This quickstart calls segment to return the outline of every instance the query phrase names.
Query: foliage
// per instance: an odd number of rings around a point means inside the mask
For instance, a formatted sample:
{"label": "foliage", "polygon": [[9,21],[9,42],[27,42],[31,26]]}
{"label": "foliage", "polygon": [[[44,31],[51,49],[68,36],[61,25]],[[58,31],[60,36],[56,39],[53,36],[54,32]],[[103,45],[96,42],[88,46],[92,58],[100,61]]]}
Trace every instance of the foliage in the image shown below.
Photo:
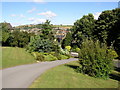
{"label": "foliage", "polygon": [[41,61],[51,61],[64,59],[68,59],[69,57],[65,55],[60,54],[55,52],[45,53],[43,53],[39,52],[41,53],[37,52],[32,52],[32,54],[35,58],[36,60]]}
{"label": "foliage", "polygon": [[65,49],[69,51],[71,50],[71,46],[65,46]]}
{"label": "foliage", "polygon": [[66,36],[63,40],[61,44],[62,44],[62,48],[65,48],[65,46],[71,46],[72,37],[72,33],[68,32]]}
{"label": "foliage", "polygon": [[52,61],[57,60],[57,57],[54,56],[50,54],[43,56],[45,57],[45,61]]}
{"label": "foliage", "polygon": [[2,32],[2,46],[11,46],[24,47],[27,45],[28,45],[31,34],[32,33],[22,32],[18,31],[20,30],[13,29],[11,25],[10,24],[10,23],[3,22],[5,23],[0,23],[0,24],[2,27],[0,29],[3,29],[1,30]]}
{"label": "foliage", "polygon": [[44,53],[32,52],[33,57],[34,56],[37,61],[45,61],[45,58],[43,54]]}
{"label": "foliage", "polygon": [[23,47],[27,46],[30,40],[30,34],[26,32],[21,32],[17,30],[16,30],[12,32],[10,36],[9,42],[11,46]]}
{"label": "foliage", "polygon": [[60,54],[67,55],[69,54],[69,51],[66,49],[64,49],[60,48]]}
{"label": "foliage", "polygon": [[113,65],[112,61],[114,57],[110,55],[112,54],[108,51],[107,45],[103,43],[101,45],[100,42],[98,40],[96,41],[86,39],[82,44],[81,51],[80,49],[79,56],[79,63],[81,64],[81,68],[80,66],[79,71],[85,74],[87,74],[91,76],[96,77],[107,79],[108,78],[113,66]]}
{"label": "foliage", "polygon": [[73,34],[72,35],[73,39],[72,46],[76,45],[74,44],[76,44],[79,48],[81,44],[83,39],[87,37],[93,37],[93,32],[95,25],[95,20],[93,15],[91,14],[87,14],[89,15],[85,15],[80,19],[75,22],[73,28]]}
{"label": "foliage", "polygon": [[80,48],[76,48],[75,51],[78,52],[80,51]]}
{"label": "foliage", "polygon": [[58,49],[56,44],[55,44],[51,41],[48,39],[44,39],[37,35],[38,36],[31,37],[30,43],[29,44],[27,48],[28,51],[31,52],[35,52],[33,51],[38,52],[48,52],[55,51],[56,50],[57,52],[57,48]]}
{"label": "foliage", "polygon": [[118,8],[116,9],[103,11],[96,22],[94,33],[94,36],[98,38],[101,42],[107,42],[107,45],[110,46],[113,44],[115,49],[120,57],[120,48],[119,50],[120,44],[119,45],[120,41],[120,8]]}
{"label": "foliage", "polygon": [[61,53],[60,58],[61,56],[61,60],[64,59],[68,59],[69,57],[65,55],[62,55]]}
{"label": "foliage", "polygon": [[55,54],[54,52],[54,56],[57,57],[58,60],[61,60],[61,55],[60,57],[61,54],[56,52]]}
{"label": "foliage", "polygon": [[12,28],[9,27],[7,22],[2,22],[4,23],[0,23],[0,30],[2,33],[2,45],[4,45],[8,46],[9,45],[8,42],[10,35],[10,29]]}
{"label": "foliage", "polygon": [[52,25],[51,25],[49,20],[45,20],[47,21],[43,24],[42,24],[41,28],[43,29],[41,30],[44,35],[47,36],[52,29]]}
{"label": "foliage", "polygon": [[57,60],[67,59],[70,58],[68,55],[64,55],[57,52],[52,52],[51,54],[57,58]]}
{"label": "foliage", "polygon": [[118,55],[115,50],[111,49],[108,49],[108,51],[112,57],[113,56],[115,59],[116,57],[117,59]]}
{"label": "foliage", "polygon": [[2,31],[2,45],[5,46],[9,46],[8,39],[9,41],[10,33],[8,32]]}
{"label": "foliage", "polygon": [[57,58],[51,54],[47,53],[42,53],[36,52],[32,52],[33,55],[37,61],[52,61],[57,60]]}

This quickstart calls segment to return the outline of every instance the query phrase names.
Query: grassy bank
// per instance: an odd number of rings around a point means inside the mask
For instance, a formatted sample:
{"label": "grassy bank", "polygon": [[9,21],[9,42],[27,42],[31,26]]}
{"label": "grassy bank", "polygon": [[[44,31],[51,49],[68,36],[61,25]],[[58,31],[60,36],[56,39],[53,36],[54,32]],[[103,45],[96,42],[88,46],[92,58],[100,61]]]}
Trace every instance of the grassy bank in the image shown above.
{"label": "grassy bank", "polygon": [[[118,80],[112,79],[105,80],[91,77],[86,75],[80,74],[82,73],[78,73],[75,71],[75,67],[76,68],[80,65],[76,62],[70,62],[70,63],[63,65],[58,66],[47,71],[35,80],[31,86],[29,87],[32,88],[117,88],[118,86]],[[116,72],[113,73],[116,73],[117,72],[118,74],[117,70]]]}
{"label": "grassy bank", "polygon": [[12,47],[2,47],[2,68],[6,68],[18,65],[27,64],[36,62],[35,61],[33,56],[32,56],[28,53],[22,48]]}

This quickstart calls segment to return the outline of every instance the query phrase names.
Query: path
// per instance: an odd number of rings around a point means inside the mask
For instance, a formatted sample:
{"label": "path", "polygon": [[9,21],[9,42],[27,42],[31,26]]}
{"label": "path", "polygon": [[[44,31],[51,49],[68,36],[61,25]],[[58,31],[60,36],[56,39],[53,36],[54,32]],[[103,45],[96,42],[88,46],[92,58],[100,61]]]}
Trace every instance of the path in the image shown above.
{"label": "path", "polygon": [[30,84],[39,76],[44,72],[49,69],[56,66],[67,63],[71,61],[75,61],[79,59],[71,58],[69,59],[64,60],[60,60],[49,62],[42,62],[34,64],[24,65],[13,67],[5,69],[2,70],[2,88],[25,88],[29,87]]}

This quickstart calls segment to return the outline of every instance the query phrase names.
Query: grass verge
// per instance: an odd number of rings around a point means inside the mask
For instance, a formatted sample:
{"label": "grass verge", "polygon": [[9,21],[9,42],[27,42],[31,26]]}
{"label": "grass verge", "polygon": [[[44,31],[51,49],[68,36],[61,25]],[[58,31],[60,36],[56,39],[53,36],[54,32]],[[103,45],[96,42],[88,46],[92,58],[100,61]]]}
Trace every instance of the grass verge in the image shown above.
{"label": "grass verge", "polygon": [[[74,70],[80,65],[76,62],[78,61],[73,61],[75,62],[71,62],[67,64],[58,66],[51,69],[47,71],[35,80],[29,88],[117,88],[118,86],[118,80],[113,79],[111,78],[107,80],[100,79],[96,78],[81,74],[82,73],[78,73]],[[113,73],[113,74],[117,72],[118,73],[117,71]]]}
{"label": "grass verge", "polygon": [[35,62],[34,57],[25,51],[25,49],[16,47],[2,47],[2,68],[6,68],[15,66],[19,65],[26,64],[34,63]]}

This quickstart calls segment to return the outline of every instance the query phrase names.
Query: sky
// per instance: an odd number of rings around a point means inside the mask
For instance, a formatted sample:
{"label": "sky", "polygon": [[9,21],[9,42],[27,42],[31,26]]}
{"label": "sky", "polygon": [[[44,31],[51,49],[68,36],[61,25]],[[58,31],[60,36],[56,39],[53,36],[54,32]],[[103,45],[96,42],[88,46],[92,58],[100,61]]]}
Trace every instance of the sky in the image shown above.
{"label": "sky", "polygon": [[97,19],[101,12],[105,10],[110,10],[114,9],[118,7],[118,2],[2,2],[2,22],[4,21],[8,22],[12,24],[12,26],[24,25],[29,24],[37,24],[44,23],[48,18],[51,22],[51,24],[58,25],[62,24],[63,25],[73,25],[76,20],[80,19],[83,15],[87,15],[88,13],[92,13],[94,15],[95,19]]}

